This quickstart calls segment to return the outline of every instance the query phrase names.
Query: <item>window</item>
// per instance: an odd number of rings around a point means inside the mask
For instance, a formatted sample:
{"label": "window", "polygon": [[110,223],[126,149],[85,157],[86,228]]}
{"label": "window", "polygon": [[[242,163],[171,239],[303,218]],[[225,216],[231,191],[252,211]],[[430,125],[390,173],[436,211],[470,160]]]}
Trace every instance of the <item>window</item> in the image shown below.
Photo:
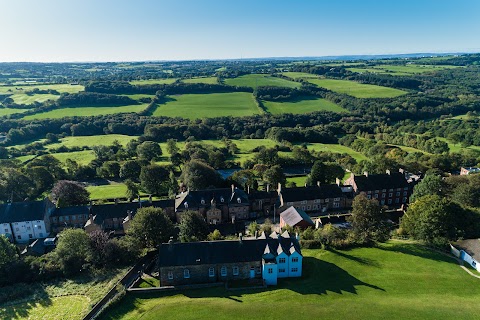
{"label": "window", "polygon": [[385,198],[386,196],[386,194],[384,193],[382,193],[382,198]]}
{"label": "window", "polygon": [[31,227],[29,226],[28,225],[27,230],[31,230]]}
{"label": "window", "polygon": [[19,239],[21,239],[21,236],[19,235],[16,237]]}
{"label": "window", "polygon": [[76,220],[76,216],[74,214],[71,219],[72,220]]}
{"label": "window", "polygon": [[287,206],[292,206],[293,204],[293,202],[287,202]]}
{"label": "window", "polygon": [[185,208],[188,209],[188,202],[185,202],[184,205]]}
{"label": "window", "polygon": [[33,235],[31,234],[29,234],[29,238],[32,239],[33,237]]}
{"label": "window", "polygon": [[375,190],[375,193],[379,193],[379,190]]}
{"label": "window", "polygon": [[307,210],[311,210],[311,206],[307,206]]}
{"label": "window", "polygon": [[241,203],[241,198],[239,196],[237,199],[237,203]]}
{"label": "window", "polygon": [[302,206],[302,210],[305,211],[306,209],[306,207],[304,206]]}
{"label": "window", "polygon": [[389,189],[389,192],[392,192],[393,190],[394,189]]}
{"label": "window", "polygon": [[335,208],[339,208],[340,207],[340,203],[336,202],[333,204],[334,209]]}
{"label": "window", "polygon": [[291,268],[291,272],[298,272],[298,268]]}
{"label": "window", "polygon": [[174,272],[170,271],[168,273],[168,278],[169,280],[173,280],[174,276],[173,277],[173,273]]}
{"label": "window", "polygon": [[388,197],[391,197],[389,198],[393,197],[393,193],[389,193]]}
{"label": "window", "polygon": [[385,204],[385,200],[381,200],[381,205],[384,205]]}
{"label": "window", "polygon": [[267,270],[268,274],[273,274],[273,269],[272,268],[268,268],[268,272]]}
{"label": "window", "polygon": [[401,191],[401,188],[398,188],[395,190],[400,191]]}
{"label": "window", "polygon": [[367,196],[367,199],[371,199],[371,195],[369,193]]}
{"label": "window", "polygon": [[283,268],[278,270],[280,274],[281,273],[285,273],[286,271],[287,270]]}
{"label": "window", "polygon": [[314,203],[320,203],[320,200],[318,199],[314,199]]}
{"label": "window", "polygon": [[60,216],[59,219],[59,220],[61,223],[64,219],[64,217]]}
{"label": "window", "polygon": [[222,196],[220,199],[221,204],[222,203],[224,203],[224,198]]}
{"label": "window", "polygon": [[340,198],[334,198],[334,201],[340,201]]}
{"label": "window", "polygon": [[392,199],[388,199],[388,203],[389,205],[392,204]]}
{"label": "window", "polygon": [[239,268],[238,266],[234,266],[232,269],[232,271],[234,276],[238,276],[239,274]]}
{"label": "window", "polygon": [[209,277],[214,277],[215,275],[215,269],[212,267],[210,267],[209,270]]}
{"label": "window", "polygon": [[398,198],[396,198],[395,200],[395,204],[396,202],[398,204],[400,199]]}
{"label": "window", "polygon": [[255,269],[257,274],[261,274],[261,268],[260,267],[256,267]]}
{"label": "window", "polygon": [[407,199],[405,196],[403,199],[403,203],[406,203]]}
{"label": "window", "polygon": [[190,274],[189,269],[184,269],[184,278],[188,279],[189,277],[190,279]]}
{"label": "window", "polygon": [[396,192],[396,196],[399,197],[400,196],[400,192]]}
{"label": "window", "polygon": [[386,192],[386,189],[382,189],[382,192]]}
{"label": "window", "polygon": [[201,199],[201,204],[204,205],[205,204],[205,200],[203,199]]}
{"label": "window", "polygon": [[37,229],[41,229],[42,227],[43,226],[39,225],[35,227],[37,227]]}
{"label": "window", "polygon": [[221,276],[227,276],[227,268],[226,266],[222,266],[221,271]]}
{"label": "window", "polygon": [[70,217],[69,216],[65,216],[65,221],[69,221],[70,219],[69,220]]}
{"label": "window", "polygon": [[406,196],[407,194],[407,192],[405,190],[403,193],[403,196]]}
{"label": "window", "polygon": [[408,190],[408,187],[404,187],[404,190]]}
{"label": "window", "polygon": [[373,192],[371,191],[366,192],[369,194],[370,194]]}
{"label": "window", "polygon": [[329,199],[325,199],[325,203],[328,203],[329,201]]}
{"label": "window", "polygon": [[302,203],[300,204],[307,204],[307,201],[305,200],[300,202]]}
{"label": "window", "polygon": [[314,205],[313,208],[314,210],[318,209],[318,205]]}
{"label": "window", "polygon": [[374,196],[377,200],[378,198],[378,194],[375,194]]}
{"label": "window", "polygon": [[284,262],[285,264],[286,260],[285,258],[280,258],[279,261],[279,263],[283,264]]}
{"label": "window", "polygon": [[293,257],[292,259],[292,263],[297,263],[298,261],[298,257]]}
{"label": "window", "polygon": [[6,234],[7,233],[10,231],[8,229],[4,229]]}
{"label": "window", "polygon": [[19,230],[18,226],[16,229],[17,233]]}

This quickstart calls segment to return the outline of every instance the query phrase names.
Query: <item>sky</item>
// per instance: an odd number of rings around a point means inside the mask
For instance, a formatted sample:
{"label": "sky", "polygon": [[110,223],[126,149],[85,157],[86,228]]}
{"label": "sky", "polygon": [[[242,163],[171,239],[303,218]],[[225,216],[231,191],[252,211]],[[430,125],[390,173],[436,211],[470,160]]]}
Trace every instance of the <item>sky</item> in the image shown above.
{"label": "sky", "polygon": [[229,59],[271,57],[286,57],[375,54],[470,52],[480,52],[480,0],[474,0],[225,0],[0,0],[0,62],[18,61],[51,62],[176,60],[209,59]]}

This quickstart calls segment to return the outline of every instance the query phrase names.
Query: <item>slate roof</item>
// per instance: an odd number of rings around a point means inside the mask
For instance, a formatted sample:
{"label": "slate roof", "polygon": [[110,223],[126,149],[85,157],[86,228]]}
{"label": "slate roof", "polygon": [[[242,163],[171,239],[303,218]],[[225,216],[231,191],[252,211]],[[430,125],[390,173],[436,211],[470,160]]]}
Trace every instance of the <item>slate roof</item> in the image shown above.
{"label": "slate roof", "polygon": [[69,207],[59,208],[54,211],[51,216],[54,217],[61,216],[80,215],[89,214],[90,210],[88,206],[71,206],[73,207]]}
{"label": "slate roof", "polygon": [[249,198],[253,200],[262,199],[274,199],[279,196],[278,195],[277,191],[254,191],[249,194],[248,195]]}
{"label": "slate roof", "polygon": [[0,206],[0,223],[7,223],[29,221],[39,220],[43,220],[46,210],[45,200],[43,201],[17,202],[4,204]]}
{"label": "slate roof", "polygon": [[284,202],[293,202],[306,200],[310,200],[332,198],[336,198],[344,196],[341,189],[337,184],[327,184],[329,185],[313,186],[302,187],[288,188],[282,188],[281,192],[280,192]]}
{"label": "slate roof", "polygon": [[392,189],[408,187],[409,185],[405,178],[403,173],[398,172],[394,172],[390,174],[368,174],[368,176],[362,175],[353,177],[357,186],[357,189],[361,191],[366,190],[373,190]]}
{"label": "slate roof", "polygon": [[[193,208],[198,207],[207,206],[211,204],[212,200],[219,205],[223,204],[236,205],[249,205],[249,201],[248,196],[244,191],[238,188],[233,189],[234,191],[233,193],[231,188],[216,188],[218,189],[213,189],[193,191],[188,191],[183,193],[176,196],[175,203],[175,208],[183,207],[182,203],[183,204],[187,201],[189,208]],[[236,200],[240,197],[240,203]],[[202,205],[202,199],[205,202]],[[223,202],[221,201],[223,197]]]}
{"label": "slate roof", "polygon": [[282,212],[280,214],[281,217],[286,224],[293,227],[295,226],[302,221],[304,221],[313,226],[314,224],[310,217],[304,211],[300,209],[296,209],[295,207],[291,206]]}
{"label": "slate roof", "polygon": [[159,267],[183,266],[209,264],[234,263],[256,261],[260,261],[266,250],[274,254],[277,252],[279,244],[283,246],[284,251],[290,253],[292,245],[296,251],[301,253],[297,238],[279,239],[257,239],[231,240],[214,241],[181,243],[161,244],[159,251]]}

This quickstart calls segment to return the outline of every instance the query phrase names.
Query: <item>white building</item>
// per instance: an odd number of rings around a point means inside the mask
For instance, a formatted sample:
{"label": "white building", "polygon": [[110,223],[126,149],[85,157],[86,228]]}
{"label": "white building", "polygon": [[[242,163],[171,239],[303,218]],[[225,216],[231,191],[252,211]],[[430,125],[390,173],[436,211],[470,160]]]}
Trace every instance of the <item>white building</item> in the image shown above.
{"label": "white building", "polygon": [[45,238],[49,235],[50,229],[49,217],[55,209],[55,205],[47,199],[40,201],[9,203],[0,206],[0,234],[3,234],[13,241],[20,243],[25,243],[34,239]]}

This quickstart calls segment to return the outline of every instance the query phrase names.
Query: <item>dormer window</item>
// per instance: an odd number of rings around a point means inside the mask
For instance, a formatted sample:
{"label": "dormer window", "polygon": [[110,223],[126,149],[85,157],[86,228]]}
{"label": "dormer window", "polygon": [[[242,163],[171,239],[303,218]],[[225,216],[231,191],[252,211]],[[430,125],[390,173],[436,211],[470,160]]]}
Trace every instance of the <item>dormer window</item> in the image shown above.
{"label": "dormer window", "polygon": [[241,198],[239,196],[237,199],[238,204],[239,203],[241,203]]}
{"label": "dormer window", "polygon": [[205,203],[205,201],[202,197],[201,202],[201,204],[204,205]]}
{"label": "dormer window", "polygon": [[224,203],[224,198],[222,196],[220,199],[221,204],[222,203]]}
{"label": "dormer window", "polygon": [[185,208],[188,209],[188,202],[185,202],[184,205]]}

